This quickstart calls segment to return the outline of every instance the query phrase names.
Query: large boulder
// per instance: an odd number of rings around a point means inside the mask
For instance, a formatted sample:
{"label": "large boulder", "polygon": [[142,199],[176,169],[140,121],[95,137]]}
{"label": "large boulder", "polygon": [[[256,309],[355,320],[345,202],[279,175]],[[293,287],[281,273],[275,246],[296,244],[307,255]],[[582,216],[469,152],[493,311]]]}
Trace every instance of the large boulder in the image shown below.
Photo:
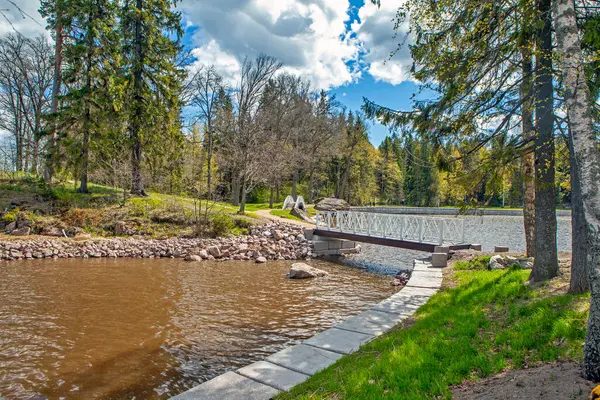
{"label": "large boulder", "polygon": [[29,227],[22,227],[24,228],[20,228],[12,230],[11,235],[18,236],[26,236],[30,234],[31,230],[31,228]]}
{"label": "large boulder", "polygon": [[42,229],[41,234],[45,236],[62,237],[63,233],[61,229],[57,227],[53,226],[49,226],[51,227],[46,227]]}
{"label": "large boulder", "polygon": [[328,275],[327,272],[310,266],[304,263],[294,263],[291,267],[288,276],[291,279],[304,279],[311,278],[320,277]]}
{"label": "large boulder", "polygon": [[290,214],[295,216],[301,219],[306,222],[313,223],[315,222],[305,210],[294,207],[290,212]]}
{"label": "large boulder", "polygon": [[315,205],[315,209],[321,211],[346,211],[350,209],[350,205],[342,199],[332,198],[325,198],[319,202]]}

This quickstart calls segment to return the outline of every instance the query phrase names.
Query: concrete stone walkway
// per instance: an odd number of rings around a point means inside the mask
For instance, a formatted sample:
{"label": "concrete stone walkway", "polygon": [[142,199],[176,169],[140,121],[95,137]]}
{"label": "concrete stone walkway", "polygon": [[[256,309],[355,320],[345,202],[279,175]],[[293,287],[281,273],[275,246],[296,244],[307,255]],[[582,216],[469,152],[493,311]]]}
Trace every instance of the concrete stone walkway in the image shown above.
{"label": "concrete stone walkway", "polygon": [[270,399],[282,391],[287,391],[306,380],[317,372],[328,367],[342,357],[355,351],[362,345],[381,335],[406,318],[410,316],[434,294],[439,290],[442,280],[442,269],[433,268],[428,261],[415,260],[412,275],[406,286],[397,293],[369,309],[292,347],[283,350],[270,356],[264,361],[253,363],[234,372],[228,372],[172,398],[176,400],[235,400],[239,399],[266,400]]}

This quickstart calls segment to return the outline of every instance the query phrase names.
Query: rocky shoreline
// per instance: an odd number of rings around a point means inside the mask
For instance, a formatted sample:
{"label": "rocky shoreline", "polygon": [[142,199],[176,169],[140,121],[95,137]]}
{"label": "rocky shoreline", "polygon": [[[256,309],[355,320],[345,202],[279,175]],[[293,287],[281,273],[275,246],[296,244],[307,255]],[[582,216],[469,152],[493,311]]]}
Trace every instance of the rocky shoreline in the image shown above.
{"label": "rocky shoreline", "polygon": [[0,241],[0,260],[42,259],[47,258],[98,258],[102,257],[117,258],[181,258],[190,261],[213,260],[225,261],[230,260],[241,260],[263,262],[270,260],[302,260],[315,257],[310,244],[306,239],[302,228],[291,224],[272,222],[264,225],[252,227],[249,235],[243,236],[221,237],[215,239],[197,238],[144,239],[132,238],[97,238],[80,241],[71,239],[32,237]]}

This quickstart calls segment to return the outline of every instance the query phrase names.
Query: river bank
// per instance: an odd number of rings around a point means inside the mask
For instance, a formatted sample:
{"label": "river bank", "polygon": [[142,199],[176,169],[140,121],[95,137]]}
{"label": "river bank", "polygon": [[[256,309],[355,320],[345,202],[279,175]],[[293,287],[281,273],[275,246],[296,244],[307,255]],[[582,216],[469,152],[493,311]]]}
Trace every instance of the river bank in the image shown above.
{"label": "river bank", "polygon": [[123,238],[92,238],[81,240],[40,236],[17,237],[6,235],[0,236],[0,260],[9,260],[55,258],[99,258],[103,257],[118,258],[182,258],[190,261],[215,260],[225,261],[230,260],[256,261],[277,260],[299,260],[311,258],[313,254],[309,243],[304,236],[302,227],[296,225],[277,222],[271,222],[251,227],[249,235],[229,236],[214,238],[188,238],[148,239],[135,237]]}

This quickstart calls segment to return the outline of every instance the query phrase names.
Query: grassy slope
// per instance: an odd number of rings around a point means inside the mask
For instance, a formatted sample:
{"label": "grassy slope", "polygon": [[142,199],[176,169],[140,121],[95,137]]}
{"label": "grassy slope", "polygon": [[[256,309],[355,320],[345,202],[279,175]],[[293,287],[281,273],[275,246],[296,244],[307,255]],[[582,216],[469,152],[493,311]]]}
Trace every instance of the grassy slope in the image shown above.
{"label": "grassy slope", "polygon": [[[20,176],[13,179],[0,179],[0,210],[10,209],[10,202],[16,202],[22,206],[18,208],[29,210],[28,218],[38,224],[33,226],[58,225],[65,228],[76,227],[86,232],[101,235],[111,234],[112,227],[117,220],[125,220],[138,224],[143,234],[158,237],[178,236],[192,233],[192,227],[198,207],[193,198],[159,193],[150,193],[148,197],[130,197],[121,208],[123,195],[122,191],[100,185],[90,184],[88,194],[77,193],[77,188],[70,184],[56,185],[50,189],[38,179],[26,176]],[[260,218],[251,211],[269,207],[266,205],[252,205],[248,207],[245,216],[237,216],[238,208],[226,203],[215,202],[209,204],[209,214],[221,213],[230,215],[233,219],[244,219],[250,222],[256,221]],[[199,210],[204,211],[207,203],[203,202]],[[5,220],[11,218],[10,214]]]}
{"label": "grassy slope", "polygon": [[451,398],[449,387],[468,379],[477,379],[498,373],[505,369],[518,369],[538,363],[564,359],[581,361],[589,296],[566,295],[564,278],[534,289],[524,285],[530,271],[511,269],[503,271],[464,270],[456,272],[452,279],[456,288],[446,288],[431,298],[429,302],[418,311],[413,325],[402,330],[396,329],[366,345],[357,352],[344,358],[288,393],[280,395],[277,399],[320,399],[324,398],[379,399],[414,399]]}

